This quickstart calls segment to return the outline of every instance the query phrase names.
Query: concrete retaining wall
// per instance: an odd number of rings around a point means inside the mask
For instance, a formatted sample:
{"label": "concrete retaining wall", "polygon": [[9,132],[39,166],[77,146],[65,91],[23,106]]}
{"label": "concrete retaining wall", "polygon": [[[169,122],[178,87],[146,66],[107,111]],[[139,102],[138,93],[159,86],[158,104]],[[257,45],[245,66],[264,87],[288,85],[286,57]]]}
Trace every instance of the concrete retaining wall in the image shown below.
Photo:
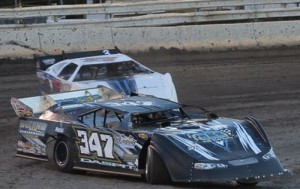
{"label": "concrete retaining wall", "polygon": [[137,52],[146,52],[150,50],[154,50],[174,48],[190,51],[195,50],[201,51],[235,49],[260,48],[279,46],[292,46],[300,44],[300,21],[284,21],[280,22],[259,22],[249,23],[227,24],[203,25],[168,27],[148,27],[126,28],[105,28],[101,27],[96,24],[88,24],[75,26],[73,25],[58,25],[54,26],[44,25],[37,26],[15,27],[10,26],[8,27],[0,26],[0,58],[32,58],[33,54],[60,54],[63,49],[66,52],[85,51],[109,48],[116,46],[124,52],[136,53]]}

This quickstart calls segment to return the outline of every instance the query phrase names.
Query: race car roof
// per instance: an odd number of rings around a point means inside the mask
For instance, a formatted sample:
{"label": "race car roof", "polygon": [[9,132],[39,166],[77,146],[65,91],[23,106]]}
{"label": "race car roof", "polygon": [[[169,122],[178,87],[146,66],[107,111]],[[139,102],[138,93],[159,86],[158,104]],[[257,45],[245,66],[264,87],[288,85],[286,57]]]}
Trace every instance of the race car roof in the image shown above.
{"label": "race car roof", "polygon": [[99,102],[99,106],[103,108],[108,109],[119,112],[128,113],[142,114],[145,113],[158,112],[168,110],[181,108],[182,107],[180,104],[164,99],[146,96],[135,96],[131,97],[125,97],[125,98]]}
{"label": "race car roof", "polygon": [[[124,55],[119,52],[121,52],[116,46],[115,49],[110,49],[91,51],[78,52],[66,53],[63,51],[62,50],[62,54],[57,55],[53,55],[41,56],[34,55],[34,59],[36,66],[37,70],[41,70],[44,71],[48,69],[50,67],[58,63],[66,62],[70,62],[70,60],[73,61],[71,60],[81,59],[85,57],[105,56],[108,55],[108,56],[115,55],[119,55],[123,56]],[[125,57],[128,58],[130,57]]]}
{"label": "race car roof", "polygon": [[[72,115],[77,116],[91,113],[100,109],[105,109],[113,111],[118,113],[125,114],[129,113],[132,114],[143,114],[147,113],[160,112],[168,110],[177,109],[183,106],[178,103],[163,99],[153,97],[137,96],[133,97],[126,97],[121,99],[117,99],[106,101],[91,102],[80,104],[74,103],[76,104],[69,104],[63,105],[63,109],[68,108],[70,112],[70,107],[72,110]],[[49,108],[55,112],[61,106],[57,104]]]}
{"label": "race car roof", "polygon": [[95,56],[80,58],[73,59],[69,59],[69,61],[71,61],[76,64],[84,64],[82,65],[91,64],[97,64],[110,63],[126,61],[130,61],[134,60],[126,55],[119,53],[120,54],[105,55]]}

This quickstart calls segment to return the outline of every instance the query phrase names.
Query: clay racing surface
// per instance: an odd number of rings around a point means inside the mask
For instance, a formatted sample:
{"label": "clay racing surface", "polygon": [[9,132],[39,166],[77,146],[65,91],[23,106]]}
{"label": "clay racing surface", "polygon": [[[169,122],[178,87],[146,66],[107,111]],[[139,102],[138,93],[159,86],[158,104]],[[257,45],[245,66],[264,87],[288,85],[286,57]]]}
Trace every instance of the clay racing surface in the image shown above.
{"label": "clay racing surface", "polygon": [[[300,152],[299,148],[300,142],[300,56],[300,48],[245,51],[213,52],[207,53],[172,53],[166,51],[144,55],[132,55],[132,57],[159,72],[171,72],[181,103],[192,104],[205,107],[215,112],[220,116],[238,118],[242,119],[246,115],[253,115],[261,120],[277,155],[285,167],[293,170],[295,176],[291,178],[260,182],[255,188],[264,189],[281,189],[286,188],[293,189],[300,188]],[[17,137],[17,120],[9,103],[11,97],[24,97],[38,95],[33,62],[26,60],[20,60],[12,62],[3,59],[0,63],[0,146],[1,150],[0,157],[0,188],[99,188],[103,189],[114,188],[144,188],[210,188],[214,189],[249,188],[240,186],[233,182],[202,183],[192,184],[174,184],[166,186],[153,186],[148,184],[142,179],[120,176],[90,173],[86,174],[68,174],[57,171],[54,164],[50,163],[24,159],[15,157]]]}

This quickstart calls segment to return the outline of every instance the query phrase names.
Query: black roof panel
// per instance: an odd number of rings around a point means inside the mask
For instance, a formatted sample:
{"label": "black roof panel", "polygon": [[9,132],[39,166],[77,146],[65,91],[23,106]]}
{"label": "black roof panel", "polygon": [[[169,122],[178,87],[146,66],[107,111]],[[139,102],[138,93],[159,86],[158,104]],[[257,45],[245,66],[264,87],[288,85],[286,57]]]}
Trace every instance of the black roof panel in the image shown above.
{"label": "black roof panel", "polygon": [[177,109],[181,107],[181,105],[175,102],[174,102],[167,100],[153,97],[141,96],[135,96],[131,97],[126,97],[121,99],[117,99],[108,101],[103,101],[98,103],[100,107],[101,107],[119,112],[130,113],[146,113],[163,111],[173,109]]}

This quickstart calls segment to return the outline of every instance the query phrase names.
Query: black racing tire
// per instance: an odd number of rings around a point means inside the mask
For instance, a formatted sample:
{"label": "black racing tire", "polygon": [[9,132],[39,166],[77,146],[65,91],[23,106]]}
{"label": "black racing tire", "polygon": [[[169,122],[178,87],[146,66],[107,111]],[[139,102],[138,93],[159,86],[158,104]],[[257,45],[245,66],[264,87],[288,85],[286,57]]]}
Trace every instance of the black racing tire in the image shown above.
{"label": "black racing tire", "polygon": [[237,179],[236,182],[241,185],[248,186],[254,186],[258,184],[258,181],[257,180],[253,178],[248,178],[250,179]]}
{"label": "black racing tire", "polygon": [[169,174],[169,173],[164,163],[161,158],[158,154],[153,148],[153,147],[149,145],[147,151],[146,168],[145,173],[146,181],[150,184],[169,184],[171,180]]}
{"label": "black racing tire", "polygon": [[73,146],[71,142],[67,139],[65,137],[61,137],[57,139],[57,140],[54,147],[54,152],[53,154],[54,162],[58,169],[63,172],[69,172],[69,173],[73,171],[74,161],[73,162],[74,158],[72,153],[73,151],[72,146]]}

